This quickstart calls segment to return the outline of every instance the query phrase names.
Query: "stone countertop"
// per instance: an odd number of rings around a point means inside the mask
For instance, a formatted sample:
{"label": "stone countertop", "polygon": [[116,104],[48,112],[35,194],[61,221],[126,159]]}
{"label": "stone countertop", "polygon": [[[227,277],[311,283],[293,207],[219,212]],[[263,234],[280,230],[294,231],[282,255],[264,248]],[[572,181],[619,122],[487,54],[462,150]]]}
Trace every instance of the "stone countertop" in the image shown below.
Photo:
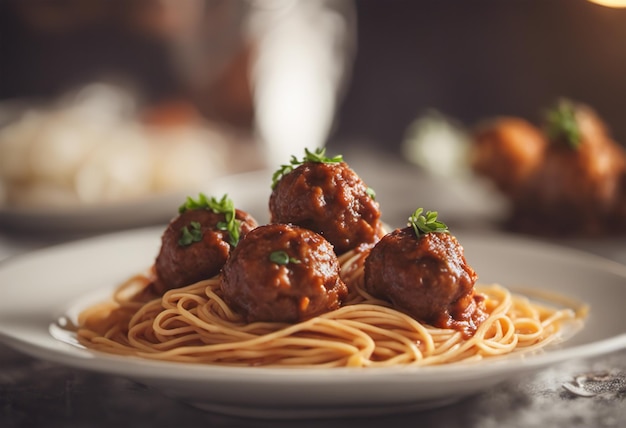
{"label": "stone countertop", "polygon": [[626,350],[590,360],[571,361],[540,371],[533,375],[511,380],[458,403],[425,411],[360,418],[345,418],[289,421],[247,419],[210,413],[163,396],[160,392],[122,378],[77,370],[27,357],[5,346],[0,344],[0,426],[5,428],[18,427],[173,427],[291,427],[295,424],[301,428],[314,427],[336,428],[349,426],[372,427],[388,426],[403,427],[489,428],[494,427],[519,428],[623,427],[626,423]]}

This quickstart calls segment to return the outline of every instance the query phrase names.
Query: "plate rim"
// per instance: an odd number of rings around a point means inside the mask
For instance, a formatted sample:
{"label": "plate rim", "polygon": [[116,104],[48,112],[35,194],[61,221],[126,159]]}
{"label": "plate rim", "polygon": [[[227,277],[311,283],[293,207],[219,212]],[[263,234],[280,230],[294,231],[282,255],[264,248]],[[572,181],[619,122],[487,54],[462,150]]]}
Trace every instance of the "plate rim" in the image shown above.
{"label": "plate rim", "polygon": [[[473,378],[479,374],[501,375],[512,371],[516,374],[520,372],[539,369],[572,358],[581,359],[614,352],[626,348],[626,329],[620,334],[600,340],[565,348],[558,348],[542,353],[516,357],[492,358],[474,363],[460,363],[449,365],[426,367],[403,366],[374,368],[318,368],[238,367],[158,361],[133,357],[121,357],[77,348],[59,341],[57,348],[41,347],[41,343],[25,340],[7,334],[0,315],[0,342],[32,356],[77,368],[132,378],[185,382],[192,384],[246,377],[247,382],[288,385],[304,383],[335,385],[345,382],[375,382],[392,377],[394,382],[415,382],[423,384],[439,379],[443,376],[457,380],[465,373],[472,372],[466,377]],[[77,251],[85,247],[118,245],[120,239],[134,239],[138,237],[156,243],[163,230],[162,226],[153,226],[110,233],[59,244],[10,257],[0,262],[0,277],[4,274],[6,267],[18,263],[33,263],[49,254]],[[540,247],[546,251],[561,251],[566,253],[566,257],[591,266],[609,269],[615,274],[626,279],[626,265],[582,250],[500,233],[487,234],[492,239],[505,239]],[[46,325],[38,325],[37,333],[50,335],[49,327],[56,319],[48,319]],[[459,236],[478,236],[473,232],[463,232]],[[123,360],[128,364],[117,364]],[[81,297],[75,294],[74,299]],[[96,287],[88,289],[94,291]]]}

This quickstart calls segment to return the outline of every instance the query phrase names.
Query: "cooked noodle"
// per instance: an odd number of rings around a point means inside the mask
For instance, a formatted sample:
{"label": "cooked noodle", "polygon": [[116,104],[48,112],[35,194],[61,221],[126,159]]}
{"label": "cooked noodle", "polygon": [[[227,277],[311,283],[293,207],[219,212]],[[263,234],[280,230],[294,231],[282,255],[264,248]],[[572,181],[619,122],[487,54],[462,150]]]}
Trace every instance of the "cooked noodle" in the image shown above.
{"label": "cooked noodle", "polygon": [[247,323],[221,299],[219,276],[167,292],[162,296],[143,303],[138,297],[151,281],[148,276],[140,275],[133,277],[115,291],[112,302],[91,307],[79,316],[77,338],[86,347],[108,353],[179,362],[249,366],[334,367],[377,367],[397,365],[411,365],[422,366],[474,360],[517,352],[533,351],[561,338],[563,323],[577,319],[577,314],[571,309],[558,309],[541,306],[498,285],[476,287],[485,297],[486,309],[489,315],[471,338],[465,338],[457,330],[436,328],[426,325],[391,307],[389,303],[375,298],[363,290],[363,253],[351,252],[341,257],[342,277],[352,290],[347,303],[338,309],[296,324],[265,322]]}

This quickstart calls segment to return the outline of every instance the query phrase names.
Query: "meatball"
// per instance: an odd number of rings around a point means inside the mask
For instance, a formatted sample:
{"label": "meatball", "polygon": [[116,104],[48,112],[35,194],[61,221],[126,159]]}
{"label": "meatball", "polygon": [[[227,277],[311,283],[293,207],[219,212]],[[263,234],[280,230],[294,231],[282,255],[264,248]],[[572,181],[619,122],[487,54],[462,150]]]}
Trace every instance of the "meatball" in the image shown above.
{"label": "meatball", "polygon": [[545,161],[529,183],[528,197],[523,206],[517,207],[518,215],[514,225],[523,230],[532,230],[537,228],[537,218],[542,218],[543,233],[596,235],[616,230],[611,220],[619,207],[621,180],[626,170],[626,157],[622,148],[610,138],[606,126],[591,108],[581,103],[562,103],[548,128],[551,139],[545,155]]}
{"label": "meatball", "polygon": [[371,251],[364,263],[364,288],[373,295],[389,301],[397,308],[405,312],[414,318],[440,328],[453,328],[460,331],[467,336],[473,334],[478,326],[486,318],[482,305],[483,297],[474,293],[474,285],[477,279],[477,273],[467,263],[461,246],[455,237],[448,233],[428,233],[417,237],[411,226],[403,229],[398,229],[384,236]]}
{"label": "meatball", "polygon": [[592,220],[600,214],[602,215],[609,211],[618,195],[620,178],[626,166],[626,160],[622,149],[607,135],[605,126],[593,111],[584,105],[577,105],[573,107],[580,135],[580,141],[577,147],[572,148],[561,141],[553,141],[548,151],[545,165],[536,180],[537,191],[543,203],[573,209]]}
{"label": "meatball", "polygon": [[488,178],[511,200],[511,213],[507,226],[515,230],[533,233],[556,235],[580,235],[595,236],[623,230],[623,204],[622,178],[626,172],[626,151],[612,139],[606,125],[592,108],[584,104],[563,99],[546,111],[541,129],[520,118],[500,118],[484,124],[475,131],[472,152],[472,166],[476,172]]}
{"label": "meatball", "polygon": [[[168,289],[177,288],[205,279],[210,278],[218,274],[226,261],[231,251],[230,236],[226,230],[222,230],[217,224],[225,221],[225,215],[221,213],[216,213],[209,209],[200,208],[185,211],[171,221],[162,236],[162,244],[155,263],[155,269],[156,279],[153,286],[157,292],[161,293]],[[257,226],[257,221],[247,213],[239,210],[235,210],[235,218],[239,223],[240,239]]]}
{"label": "meatball", "polygon": [[298,322],[338,308],[347,294],[347,288],[339,276],[339,264],[331,244],[320,235],[310,230],[293,225],[281,224],[269,224],[253,230],[239,243],[224,266],[221,279],[221,288],[225,302],[245,317],[248,322],[261,321]]}
{"label": "meatball", "polygon": [[472,148],[472,166],[476,172],[491,179],[500,190],[514,197],[525,191],[529,179],[542,164],[547,141],[545,137],[538,128],[524,119],[512,117],[501,117],[485,123],[478,127],[474,134],[474,144]]}
{"label": "meatball", "polygon": [[305,162],[283,177],[276,185],[270,197],[269,205],[272,223],[291,223],[314,231],[324,236],[334,247],[336,254],[342,254],[363,244],[374,244],[381,236],[382,227],[378,203],[374,200],[367,187],[356,173],[344,162],[331,163]]}

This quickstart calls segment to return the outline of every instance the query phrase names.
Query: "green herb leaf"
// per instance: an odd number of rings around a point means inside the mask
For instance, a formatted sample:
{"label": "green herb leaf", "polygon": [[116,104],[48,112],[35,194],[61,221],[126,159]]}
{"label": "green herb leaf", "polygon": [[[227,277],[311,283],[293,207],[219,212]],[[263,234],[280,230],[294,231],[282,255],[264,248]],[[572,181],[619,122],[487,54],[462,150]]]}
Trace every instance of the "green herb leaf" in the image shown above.
{"label": "green herb leaf", "polygon": [[181,236],[178,242],[179,246],[186,246],[190,245],[195,242],[198,242],[202,240],[202,234],[201,225],[199,222],[192,221],[189,225],[182,228],[181,231]]}
{"label": "green herb leaf", "polygon": [[369,195],[372,200],[376,200],[376,193],[374,189],[370,187],[369,186],[366,190],[366,193]]}
{"label": "green herb leaf", "polygon": [[287,252],[280,250],[279,251],[275,251],[270,254],[270,261],[279,265],[286,265],[289,263],[299,264],[301,261],[295,258],[289,256]]}
{"label": "green herb leaf", "polygon": [[423,208],[419,208],[408,218],[408,226],[412,226],[417,238],[424,234],[436,232],[439,233],[449,233],[448,227],[442,222],[437,220],[438,213],[435,211],[427,211],[425,217],[423,214]]}
{"label": "green herb leaf", "polygon": [[552,141],[565,141],[569,147],[575,150],[579,147],[582,139],[581,132],[576,117],[576,108],[575,103],[566,99],[560,99],[555,107],[548,109],[545,113],[545,131],[548,137]]}
{"label": "green herb leaf", "polygon": [[281,165],[279,169],[272,175],[272,183],[271,187],[273,190],[283,176],[290,173],[296,167],[306,162],[323,163],[339,163],[343,161],[342,155],[338,155],[331,158],[325,156],[326,148],[317,148],[314,153],[305,148],[305,155],[300,161],[294,156],[292,156],[289,164]]}
{"label": "green herb leaf", "polygon": [[217,214],[224,214],[225,220],[216,224],[219,230],[227,231],[229,235],[229,242],[232,247],[236,246],[240,238],[241,226],[241,222],[236,219],[236,210],[233,202],[226,193],[219,201],[214,197],[208,198],[204,193],[199,193],[198,199],[194,200],[193,198],[187,196],[186,202],[179,207],[179,214],[188,210],[203,209],[208,209]]}

